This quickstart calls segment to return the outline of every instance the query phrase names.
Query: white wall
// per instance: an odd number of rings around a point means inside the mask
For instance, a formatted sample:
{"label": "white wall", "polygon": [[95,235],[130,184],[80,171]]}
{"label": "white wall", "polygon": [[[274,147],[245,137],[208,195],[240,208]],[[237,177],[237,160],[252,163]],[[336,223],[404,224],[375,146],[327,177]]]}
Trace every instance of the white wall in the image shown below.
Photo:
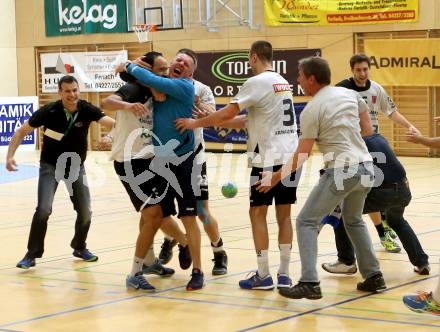
{"label": "white wall", "polygon": [[[15,0],[0,0],[0,12],[2,17],[0,31],[0,71],[1,75],[0,86],[0,96],[18,96],[17,71],[16,33],[15,14]],[[33,80],[34,73],[30,73],[30,76]]]}

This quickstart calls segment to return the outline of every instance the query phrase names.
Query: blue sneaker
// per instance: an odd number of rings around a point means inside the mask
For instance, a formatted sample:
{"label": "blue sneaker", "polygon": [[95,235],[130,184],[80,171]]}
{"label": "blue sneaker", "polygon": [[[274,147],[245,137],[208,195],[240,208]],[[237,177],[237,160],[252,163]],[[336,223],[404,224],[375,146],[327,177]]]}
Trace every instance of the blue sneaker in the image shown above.
{"label": "blue sneaker", "polygon": [[284,274],[277,274],[277,289],[286,288],[290,288],[292,285],[292,281],[290,277],[288,275]]}
{"label": "blue sneaker", "polygon": [[130,289],[141,290],[145,292],[153,292],[156,290],[155,287],[148,283],[148,282],[144,277],[141,271],[134,276],[128,275],[126,279],[126,285],[127,289]]}
{"label": "blue sneaker", "polygon": [[263,278],[261,278],[258,274],[258,272],[255,272],[250,278],[241,280],[240,279],[239,284],[240,288],[245,289],[249,289],[249,290],[253,289],[258,290],[271,290],[274,288],[274,284],[271,275],[269,274]]}
{"label": "blue sneaker", "polygon": [[77,250],[76,248],[73,252],[73,256],[83,259],[85,261],[89,262],[93,262],[98,260],[98,256],[97,256],[92,253],[87,249]]}
{"label": "blue sneaker", "polygon": [[156,261],[152,264],[148,266],[144,264],[142,270],[143,274],[154,274],[158,275],[162,277],[168,277],[174,274],[175,270],[174,269],[163,266],[157,258]]}
{"label": "blue sneaker", "polygon": [[35,262],[35,258],[30,257],[27,253],[22,260],[17,263],[16,267],[19,268],[24,269],[28,269],[36,265]]}
{"label": "blue sneaker", "polygon": [[417,295],[407,295],[403,296],[403,303],[411,310],[420,313],[428,313],[436,315],[440,315],[440,304],[436,303],[432,296],[432,292],[428,293],[424,292]]}
{"label": "blue sneaker", "polygon": [[204,284],[204,276],[202,272],[198,269],[193,269],[192,271],[191,278],[186,287],[186,290],[189,291],[198,290],[203,288]]}

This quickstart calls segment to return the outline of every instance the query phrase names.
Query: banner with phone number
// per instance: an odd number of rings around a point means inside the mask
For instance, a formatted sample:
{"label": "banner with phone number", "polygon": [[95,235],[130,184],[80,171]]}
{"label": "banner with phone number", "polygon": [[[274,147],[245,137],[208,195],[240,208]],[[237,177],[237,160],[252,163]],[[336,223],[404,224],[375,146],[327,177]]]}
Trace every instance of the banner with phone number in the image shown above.
{"label": "banner with phone number", "polygon": [[360,1],[338,0],[264,0],[265,24],[269,26],[312,26],[351,25],[408,22],[418,22],[418,0],[364,0]]}

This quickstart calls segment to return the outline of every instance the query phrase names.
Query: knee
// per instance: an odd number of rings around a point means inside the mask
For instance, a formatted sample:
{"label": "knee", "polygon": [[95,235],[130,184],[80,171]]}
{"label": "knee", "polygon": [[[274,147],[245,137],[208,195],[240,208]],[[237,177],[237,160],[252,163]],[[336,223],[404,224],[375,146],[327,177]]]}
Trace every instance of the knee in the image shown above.
{"label": "knee", "polygon": [[37,207],[36,210],[35,215],[39,217],[37,218],[45,219],[49,218],[52,212],[52,209],[49,207]]}

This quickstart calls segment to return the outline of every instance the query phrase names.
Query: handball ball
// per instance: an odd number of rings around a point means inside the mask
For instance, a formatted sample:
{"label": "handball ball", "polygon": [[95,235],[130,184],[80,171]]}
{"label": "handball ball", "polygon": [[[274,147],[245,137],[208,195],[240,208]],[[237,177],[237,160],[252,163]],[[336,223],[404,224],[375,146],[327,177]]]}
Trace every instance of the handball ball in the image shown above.
{"label": "handball ball", "polygon": [[223,196],[227,198],[232,198],[236,196],[238,189],[237,191],[237,186],[232,182],[228,182],[224,184],[223,185],[221,189]]}

